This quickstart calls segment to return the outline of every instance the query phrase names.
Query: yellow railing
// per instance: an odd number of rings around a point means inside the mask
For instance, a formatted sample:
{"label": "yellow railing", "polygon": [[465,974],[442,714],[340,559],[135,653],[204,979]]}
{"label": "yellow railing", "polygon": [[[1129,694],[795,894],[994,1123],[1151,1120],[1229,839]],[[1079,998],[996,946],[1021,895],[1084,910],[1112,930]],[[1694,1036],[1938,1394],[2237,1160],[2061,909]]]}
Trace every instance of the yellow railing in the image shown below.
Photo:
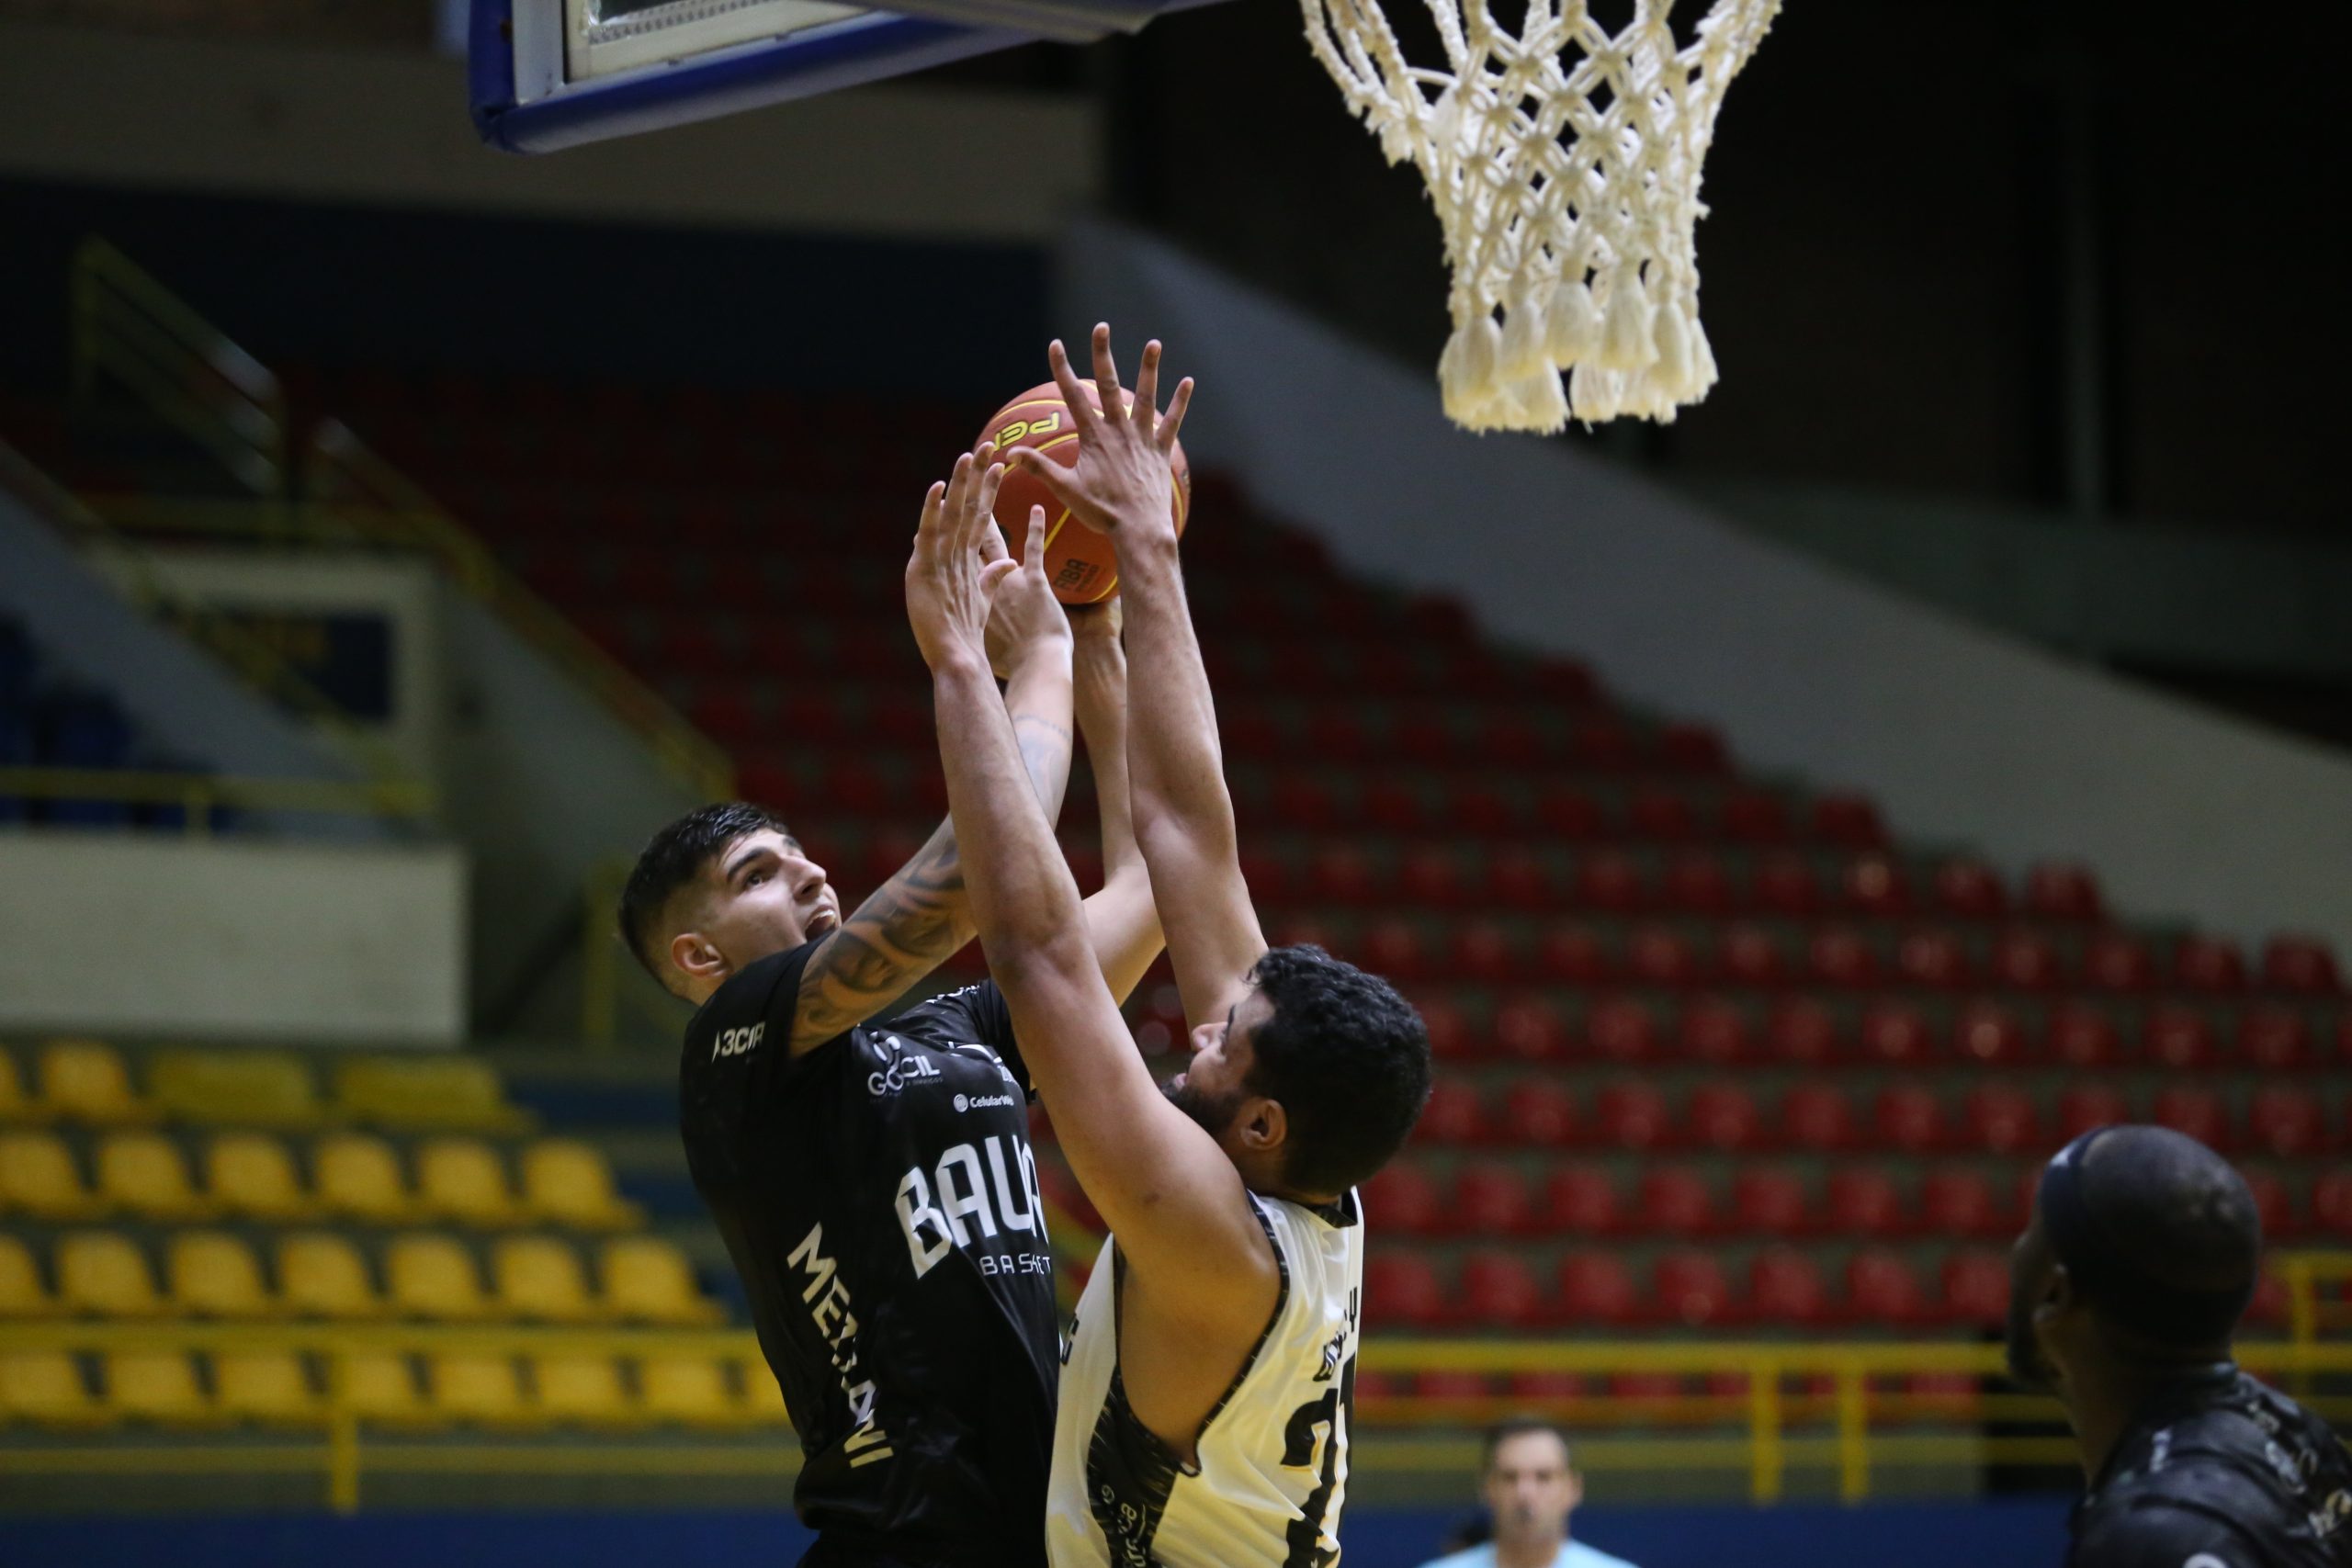
{"label": "yellow railing", "polygon": [[367,782],[41,767],[0,767],[0,796],[57,801],[183,807],[185,832],[191,838],[209,834],[210,810],[222,807],[264,811],[418,819],[428,816],[434,805],[433,792],[424,784],[406,781]]}
{"label": "yellow railing", "polygon": [[[2352,1292],[2340,1289],[2352,1281],[2352,1251],[2301,1251],[2283,1254],[2277,1259],[2288,1293],[2290,1336],[2299,1343],[2315,1343],[2326,1331],[2352,1329]],[[2337,1297],[2331,1301],[2320,1290],[2324,1283],[2336,1283],[2340,1288]]]}

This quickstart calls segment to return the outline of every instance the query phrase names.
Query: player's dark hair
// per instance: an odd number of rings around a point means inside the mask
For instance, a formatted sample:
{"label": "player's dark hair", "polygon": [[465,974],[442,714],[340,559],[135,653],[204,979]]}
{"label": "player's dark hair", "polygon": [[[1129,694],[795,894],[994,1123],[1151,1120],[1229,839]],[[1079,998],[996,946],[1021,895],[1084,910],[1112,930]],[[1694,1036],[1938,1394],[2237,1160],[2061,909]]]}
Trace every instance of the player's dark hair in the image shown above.
{"label": "player's dark hair", "polygon": [[[2086,1236],[2052,1236],[2094,1309],[2108,1325],[2157,1352],[2201,1352],[2227,1339],[2256,1285],[2261,1248],[2259,1213],[2245,1179],[2222,1157],[2196,1140],[2165,1127],[2138,1125],[2103,1128],[2080,1153],[2078,1190]],[[2052,1193],[2042,1194],[2047,1225]]]}
{"label": "player's dark hair", "polygon": [[1574,1469],[1573,1451],[1566,1432],[1555,1423],[1539,1416],[1524,1415],[1507,1418],[1489,1427],[1483,1435],[1481,1469],[1490,1469],[1500,1448],[1507,1442],[1520,1437],[1540,1434],[1549,1435],[1559,1442],[1569,1469]]}
{"label": "player's dark hair", "polygon": [[656,832],[640,853],[623,887],[618,910],[619,935],[646,971],[668,989],[671,980],[647,944],[654,934],[653,925],[671,898],[700,875],[709,862],[735,841],[761,829],[789,834],[784,821],[763,807],[740,801],[710,804],[685,814]]}
{"label": "player's dark hair", "polygon": [[1430,1091],[1430,1046],[1422,1019],[1389,984],[1310,944],[1271,949],[1258,960],[1250,976],[1272,1010],[1253,1033],[1250,1088],[1281,1102],[1288,1122],[1284,1179],[1303,1193],[1338,1195],[1368,1179],[1393,1156],[1413,1129]]}

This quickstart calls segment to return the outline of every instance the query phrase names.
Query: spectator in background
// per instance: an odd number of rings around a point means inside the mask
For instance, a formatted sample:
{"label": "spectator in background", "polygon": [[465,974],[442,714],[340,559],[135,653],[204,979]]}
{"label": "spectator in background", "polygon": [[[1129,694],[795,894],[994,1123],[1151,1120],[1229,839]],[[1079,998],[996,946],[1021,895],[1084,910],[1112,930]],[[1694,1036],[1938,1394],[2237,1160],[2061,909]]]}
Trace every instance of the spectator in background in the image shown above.
{"label": "spectator in background", "polygon": [[1499,1425],[1487,1434],[1482,1491],[1488,1515],[1489,1535],[1486,1542],[1436,1560],[1424,1568],[1634,1568],[1624,1561],[1569,1539],[1570,1516],[1583,1500],[1583,1483],[1564,1433],[1549,1422],[1523,1416]]}

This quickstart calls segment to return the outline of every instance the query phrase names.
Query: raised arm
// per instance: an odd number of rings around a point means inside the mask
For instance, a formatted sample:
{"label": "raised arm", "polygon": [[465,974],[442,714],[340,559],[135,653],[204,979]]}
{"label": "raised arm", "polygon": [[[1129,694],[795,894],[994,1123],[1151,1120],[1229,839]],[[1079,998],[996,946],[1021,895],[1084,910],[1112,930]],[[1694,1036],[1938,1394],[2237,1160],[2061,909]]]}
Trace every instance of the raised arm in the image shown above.
{"label": "raised arm", "polygon": [[[1012,735],[978,649],[978,629],[1006,566],[980,562],[968,519],[957,519],[933,487],[905,579],[910,619],[933,675],[936,722],[953,816],[961,836],[972,908],[993,976],[1003,991],[1032,1075],[1051,1112],[1075,1173],[1137,1265],[1214,1316],[1228,1303],[1262,1319],[1271,1301],[1272,1258],[1234,1165],[1207,1133],[1163,1097],[1136,1049],[1098,966],[1073,879],[1023,773]],[[1034,520],[1021,572],[1043,583],[1043,517]],[[1000,468],[984,474],[990,491]]]}
{"label": "raised arm", "polygon": [[[940,824],[911,859],[854,910],[812,956],[803,973],[792,1038],[794,1052],[810,1050],[885,1010],[975,935],[952,815]],[[989,648],[1007,676],[1001,705],[1017,739],[1020,761],[1034,795],[1049,819],[1058,819],[1072,756],[1072,637],[1067,622],[1049,590],[1043,593],[1004,592],[989,625]],[[977,502],[977,479],[959,468],[964,491],[943,498],[942,504],[968,507]],[[1001,557],[1003,546],[991,533],[983,548]]]}
{"label": "raised arm", "polygon": [[1125,1003],[1164,944],[1149,874],[1134,834],[1127,758],[1128,690],[1126,660],[1120,640],[1122,613],[1115,601],[1072,615],[1076,716],[1093,773],[1100,811],[1104,886],[1083,901],[1086,923],[1102,974],[1115,1001]]}
{"label": "raised arm", "polygon": [[1132,716],[1128,744],[1136,836],[1148,865],[1187,1020],[1194,1028],[1226,1016],[1246,991],[1248,973],[1268,947],[1240,869],[1234,816],[1223,773],[1214,706],[1185,594],[1171,511],[1169,459],[1192,391],[1190,379],[1181,382],[1164,417],[1156,409],[1160,344],[1146,345],[1131,408],[1120,389],[1107,326],[1097,325],[1092,337],[1095,400],[1088,398],[1059,341],[1049,347],[1049,364],[1072,413],[1081,450],[1073,468],[1015,455],[1084,524],[1112,536],[1117,556],[1132,680],[1148,697]]}

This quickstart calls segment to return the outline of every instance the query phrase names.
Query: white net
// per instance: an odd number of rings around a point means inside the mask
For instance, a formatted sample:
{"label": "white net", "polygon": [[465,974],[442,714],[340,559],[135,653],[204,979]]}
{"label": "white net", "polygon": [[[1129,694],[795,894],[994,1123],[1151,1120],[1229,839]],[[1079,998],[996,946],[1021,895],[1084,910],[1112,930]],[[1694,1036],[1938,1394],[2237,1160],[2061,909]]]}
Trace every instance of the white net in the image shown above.
{"label": "white net", "polygon": [[1427,0],[1447,58],[1445,70],[1411,66],[1377,0],[1303,0],[1311,46],[1393,164],[1411,160],[1425,178],[1442,226],[1453,281],[1450,305],[1454,329],[1439,364],[1446,413],[1465,429],[1558,432],[1572,415],[1589,423],[1630,414],[1670,422],[1679,406],[1702,399],[1718,373],[1699,318],[1694,239],[1702,167],[1724,92],[1768,30],[1781,0],[1714,0],[1683,46],[1669,23],[1673,0],[1634,0],[1632,19],[1614,35],[1589,15],[1587,0],[1531,0],[1516,34],[1497,24],[1485,0]]}

